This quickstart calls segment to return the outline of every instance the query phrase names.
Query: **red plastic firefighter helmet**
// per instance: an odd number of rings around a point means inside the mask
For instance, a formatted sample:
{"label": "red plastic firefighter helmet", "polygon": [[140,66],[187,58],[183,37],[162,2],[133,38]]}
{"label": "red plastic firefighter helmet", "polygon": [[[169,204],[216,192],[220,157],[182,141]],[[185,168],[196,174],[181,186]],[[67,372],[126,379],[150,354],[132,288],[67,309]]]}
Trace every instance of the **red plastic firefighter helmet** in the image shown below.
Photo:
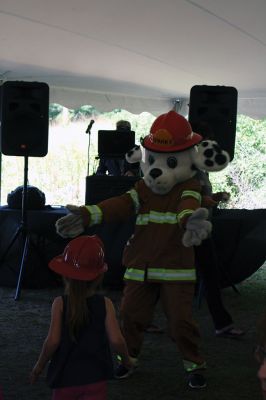
{"label": "red plastic firefighter helmet", "polygon": [[191,147],[199,143],[202,139],[201,135],[193,132],[190,123],[183,116],[172,110],[167,113],[160,115],[154,122],[151,127],[150,134],[145,137],[142,142],[143,147],[155,152],[177,152],[182,151]]}
{"label": "red plastic firefighter helmet", "polygon": [[91,281],[95,279],[107,270],[107,266],[104,260],[104,249],[103,244],[99,237],[95,235],[91,236],[83,235],[71,240],[65,248],[63,254],[53,258],[49,264],[50,269],[63,276],[71,279],[85,281]]}

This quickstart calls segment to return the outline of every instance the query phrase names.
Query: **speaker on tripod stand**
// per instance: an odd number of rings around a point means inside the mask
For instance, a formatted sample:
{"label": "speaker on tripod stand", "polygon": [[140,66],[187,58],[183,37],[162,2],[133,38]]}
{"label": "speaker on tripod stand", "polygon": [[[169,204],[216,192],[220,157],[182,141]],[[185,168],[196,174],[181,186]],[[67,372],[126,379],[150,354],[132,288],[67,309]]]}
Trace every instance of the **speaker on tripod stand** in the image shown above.
{"label": "speaker on tripod stand", "polygon": [[22,280],[28,252],[29,242],[29,234],[27,222],[27,199],[28,177],[28,157],[44,157],[48,151],[49,106],[49,87],[46,83],[38,82],[10,81],[5,81],[1,88],[1,138],[0,142],[1,146],[1,154],[12,156],[20,156],[24,157],[24,178],[21,211],[21,222],[11,240],[0,261],[4,259],[15,242],[21,237],[22,248],[20,265],[15,297],[15,301],[20,298]]}

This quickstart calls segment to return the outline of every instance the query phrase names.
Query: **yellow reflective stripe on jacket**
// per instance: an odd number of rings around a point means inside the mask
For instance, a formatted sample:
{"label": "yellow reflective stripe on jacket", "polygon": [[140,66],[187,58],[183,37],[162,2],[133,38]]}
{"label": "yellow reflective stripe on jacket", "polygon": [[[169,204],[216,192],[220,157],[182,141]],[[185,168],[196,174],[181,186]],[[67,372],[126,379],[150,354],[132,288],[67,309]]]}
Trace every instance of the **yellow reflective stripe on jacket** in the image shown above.
{"label": "yellow reflective stripe on jacket", "polygon": [[132,268],[127,268],[127,269],[124,275],[124,278],[129,280],[144,281],[145,271],[143,270]]}
{"label": "yellow reflective stripe on jacket", "polygon": [[[195,269],[163,269],[149,268],[147,271],[147,280],[174,281],[196,281],[196,274]],[[127,269],[124,275],[124,279],[139,281],[144,281],[145,275],[145,271],[135,268],[127,268]]]}
{"label": "yellow reflective stripe on jacket", "polygon": [[176,281],[180,281],[184,280],[189,281],[194,281],[196,278],[196,274],[195,269],[177,269],[149,268],[147,273],[147,277],[148,279],[157,280],[172,281],[170,280]]}
{"label": "yellow reflective stripe on jacket", "polygon": [[190,190],[186,190],[182,192],[181,198],[188,197],[192,197],[199,201],[201,204],[201,201],[202,197],[200,193],[195,191]]}
{"label": "yellow reflective stripe on jacket", "polygon": [[135,189],[131,189],[131,190],[127,192],[131,197],[133,201],[135,209],[135,213],[137,214],[138,212],[140,207],[139,198],[137,191]]}
{"label": "yellow reflective stripe on jacket", "polygon": [[102,211],[97,205],[92,205],[90,206],[86,206],[86,207],[90,214],[90,222],[89,226],[92,226],[96,224],[100,224],[102,221],[103,216]]}
{"label": "yellow reflective stripe on jacket", "polygon": [[176,213],[166,212],[167,213],[152,211],[152,209],[149,213],[145,214],[139,214],[136,220],[136,225],[146,225],[150,222],[160,224],[176,224],[177,222],[177,215]]}
{"label": "yellow reflective stripe on jacket", "polygon": [[177,215],[177,219],[180,224],[181,219],[186,216],[189,215],[190,215],[195,211],[191,209],[186,209],[184,210],[183,210]]}

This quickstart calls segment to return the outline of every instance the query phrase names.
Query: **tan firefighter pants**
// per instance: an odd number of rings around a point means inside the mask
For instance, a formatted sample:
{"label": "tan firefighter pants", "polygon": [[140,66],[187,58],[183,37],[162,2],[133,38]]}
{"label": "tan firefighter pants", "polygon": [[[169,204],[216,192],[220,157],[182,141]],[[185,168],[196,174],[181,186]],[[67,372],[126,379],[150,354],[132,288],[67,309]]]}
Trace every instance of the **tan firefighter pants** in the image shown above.
{"label": "tan firefighter pants", "polygon": [[127,281],[124,290],[121,306],[121,312],[122,330],[129,350],[129,354],[133,357],[137,357],[140,352],[143,340],[144,332],[147,327],[152,321],[154,309],[159,298],[160,299],[168,324],[169,335],[175,341],[183,359],[198,365],[204,363],[204,359],[199,350],[200,336],[198,328],[192,317],[192,305],[194,294],[194,283],[186,283],[182,282],[178,283],[156,283]]}

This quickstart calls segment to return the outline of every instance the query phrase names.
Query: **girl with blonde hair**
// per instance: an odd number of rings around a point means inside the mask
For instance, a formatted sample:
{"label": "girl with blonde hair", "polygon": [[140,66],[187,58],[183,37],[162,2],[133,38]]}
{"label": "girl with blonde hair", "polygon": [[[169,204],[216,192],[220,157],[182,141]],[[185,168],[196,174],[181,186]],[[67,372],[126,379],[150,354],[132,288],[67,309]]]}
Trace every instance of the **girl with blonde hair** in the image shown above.
{"label": "girl with blonde hair", "polygon": [[52,306],[50,328],[42,347],[40,355],[30,375],[30,380],[33,384],[45,368],[46,364],[50,361],[47,376],[47,383],[53,389],[52,400],[72,400],[77,399],[106,400],[107,392],[107,380],[113,377],[113,370],[111,348],[121,359],[123,364],[130,369],[132,365],[125,342],[120,330],[112,300],[95,292],[99,285],[107,268],[104,258],[103,244],[99,238],[95,236],[80,236],[70,241],[62,254],[54,258],[49,264],[50,269],[64,277],[65,283],[65,295],[54,298]]}

